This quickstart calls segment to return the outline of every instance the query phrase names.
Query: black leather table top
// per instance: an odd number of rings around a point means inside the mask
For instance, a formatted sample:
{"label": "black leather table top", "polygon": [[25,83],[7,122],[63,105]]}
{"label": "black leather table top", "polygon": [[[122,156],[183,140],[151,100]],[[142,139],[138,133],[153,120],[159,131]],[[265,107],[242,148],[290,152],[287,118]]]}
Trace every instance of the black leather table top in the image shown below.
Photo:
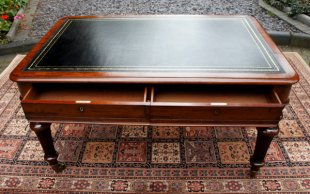
{"label": "black leather table top", "polygon": [[222,17],[206,18],[192,17],[144,18],[139,17],[135,18],[107,18],[85,19],[69,19],[64,23],[30,63],[24,71],[88,71],[131,72],[244,72],[277,74],[283,72],[271,50],[251,22],[245,17]]}

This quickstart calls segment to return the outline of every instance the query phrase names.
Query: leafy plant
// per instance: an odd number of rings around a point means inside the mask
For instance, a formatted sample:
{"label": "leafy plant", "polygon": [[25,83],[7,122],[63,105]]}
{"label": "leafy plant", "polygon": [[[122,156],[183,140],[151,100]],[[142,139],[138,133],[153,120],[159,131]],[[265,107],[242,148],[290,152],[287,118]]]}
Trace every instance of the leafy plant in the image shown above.
{"label": "leafy plant", "polygon": [[302,1],[298,2],[297,0],[297,2],[291,5],[291,10],[289,14],[292,15],[294,15],[302,13],[309,15],[310,15],[310,2]]}
{"label": "leafy plant", "polygon": [[0,31],[3,32],[8,32],[12,23],[15,20],[13,19],[18,19],[16,16],[16,15],[18,11],[21,7],[25,6],[28,1],[29,0],[0,0]]}
{"label": "leafy plant", "polygon": [[0,45],[8,44],[9,42],[7,38],[6,39],[6,34],[2,32],[0,32]]}
{"label": "leafy plant", "polygon": [[293,16],[299,14],[305,14],[310,15],[310,4],[309,0],[265,0],[267,3],[275,7],[280,10],[283,10],[284,8],[289,7],[290,9],[291,10],[287,13],[291,16]]}

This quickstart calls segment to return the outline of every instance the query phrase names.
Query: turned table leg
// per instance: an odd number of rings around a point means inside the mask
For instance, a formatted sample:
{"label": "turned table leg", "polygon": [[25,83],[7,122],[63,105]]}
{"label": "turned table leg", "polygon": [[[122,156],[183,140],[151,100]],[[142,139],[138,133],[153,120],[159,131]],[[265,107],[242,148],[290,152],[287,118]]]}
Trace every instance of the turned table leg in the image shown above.
{"label": "turned table leg", "polygon": [[62,172],[65,168],[65,166],[57,161],[58,154],[56,151],[54,146],[50,128],[51,124],[49,123],[30,123],[30,127],[36,134],[40,142],[44,152],[45,153],[44,158],[49,164],[55,172]]}
{"label": "turned table leg", "polygon": [[260,168],[265,164],[264,160],[268,149],[271,143],[273,138],[279,133],[279,129],[278,127],[276,128],[257,128],[258,133],[255,148],[254,153],[250,160],[251,166],[251,171],[250,173],[251,177],[255,177]]}

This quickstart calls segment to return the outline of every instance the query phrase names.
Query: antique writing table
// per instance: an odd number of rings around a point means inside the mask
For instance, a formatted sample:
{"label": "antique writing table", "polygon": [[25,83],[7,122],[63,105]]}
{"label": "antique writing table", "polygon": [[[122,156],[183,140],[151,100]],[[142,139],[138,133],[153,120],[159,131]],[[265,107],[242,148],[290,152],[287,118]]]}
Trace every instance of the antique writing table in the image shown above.
{"label": "antique writing table", "polygon": [[197,125],[220,126],[257,126],[258,134],[255,150],[250,162],[252,177],[264,164],[264,159],[268,148],[274,136],[279,132],[278,123],[282,115],[282,110],[287,103],[291,85],[298,81],[298,76],[270,38],[254,18],[243,16],[128,16],[126,17],[67,17],[60,19],[15,69],[11,75],[11,79],[17,82],[21,95],[22,106],[31,128],[36,133],[45,153],[45,159],[57,173],[64,168],[59,164],[51,135],[50,126],[51,122],[65,122],[159,125],[177,125],[190,126]]}

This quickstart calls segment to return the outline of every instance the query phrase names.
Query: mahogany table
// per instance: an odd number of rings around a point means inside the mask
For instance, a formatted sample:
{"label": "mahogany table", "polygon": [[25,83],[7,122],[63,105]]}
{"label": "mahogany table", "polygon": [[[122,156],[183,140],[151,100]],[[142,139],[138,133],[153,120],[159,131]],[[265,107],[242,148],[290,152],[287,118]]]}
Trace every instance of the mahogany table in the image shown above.
{"label": "mahogany table", "polygon": [[148,125],[215,126],[257,126],[258,133],[254,153],[250,160],[252,177],[263,166],[266,153],[273,138],[279,132],[278,123],[282,116],[282,111],[287,101],[292,84],[298,81],[298,76],[268,35],[254,18],[246,16],[138,16],[88,17],[65,17],[59,20],[14,70],[10,78],[18,84],[22,106],[31,128],[36,133],[45,153],[44,158],[57,173],[65,167],[57,161],[58,155],[54,147],[50,129],[51,122],[71,123],[132,124]]}

